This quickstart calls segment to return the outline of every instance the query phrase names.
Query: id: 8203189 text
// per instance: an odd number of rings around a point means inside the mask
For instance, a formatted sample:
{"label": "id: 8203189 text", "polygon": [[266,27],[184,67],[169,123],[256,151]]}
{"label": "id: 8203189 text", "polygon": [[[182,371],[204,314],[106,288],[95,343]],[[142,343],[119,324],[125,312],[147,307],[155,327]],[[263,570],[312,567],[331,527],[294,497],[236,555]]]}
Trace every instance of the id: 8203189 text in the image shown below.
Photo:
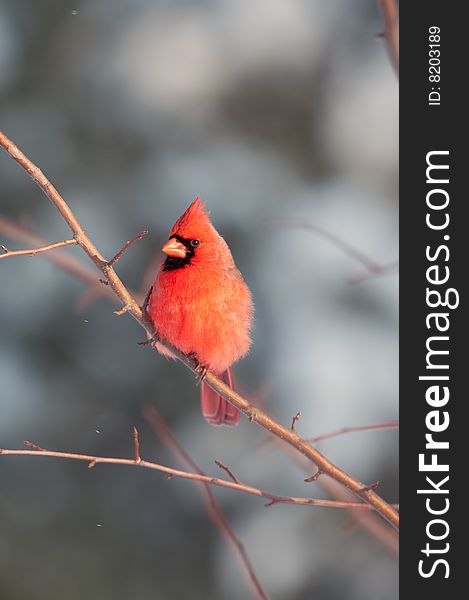
{"label": "id: 8203189 text", "polygon": [[428,32],[428,80],[431,86],[431,89],[428,96],[428,106],[439,106],[441,102],[441,93],[439,84],[441,80],[441,66],[440,62],[441,50],[440,40],[441,42],[440,29],[438,26],[430,26]]}

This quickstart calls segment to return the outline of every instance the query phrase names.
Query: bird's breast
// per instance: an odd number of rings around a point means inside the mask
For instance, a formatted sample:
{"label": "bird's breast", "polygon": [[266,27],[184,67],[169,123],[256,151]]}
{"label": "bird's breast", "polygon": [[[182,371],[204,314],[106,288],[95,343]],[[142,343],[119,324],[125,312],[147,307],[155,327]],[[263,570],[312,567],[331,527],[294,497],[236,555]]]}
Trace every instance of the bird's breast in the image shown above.
{"label": "bird's breast", "polygon": [[195,353],[200,363],[204,364],[216,372],[222,372],[247,353],[250,345],[249,331],[251,326],[253,308],[250,292],[237,270],[197,270],[189,267],[175,271],[160,271],[154,286],[148,305],[148,314],[154,323],[159,335],[186,354]]}

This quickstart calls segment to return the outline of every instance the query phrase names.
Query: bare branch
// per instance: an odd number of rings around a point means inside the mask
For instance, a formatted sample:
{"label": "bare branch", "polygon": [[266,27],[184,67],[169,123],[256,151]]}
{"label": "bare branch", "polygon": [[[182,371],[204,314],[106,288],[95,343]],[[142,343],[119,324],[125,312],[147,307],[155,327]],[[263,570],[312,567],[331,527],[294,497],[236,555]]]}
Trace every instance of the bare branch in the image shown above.
{"label": "bare branch", "polygon": [[[356,511],[352,509],[348,511],[351,519],[357,523],[389,548],[395,554],[399,554],[399,532],[385,521],[380,518],[378,514],[371,511]],[[317,472],[318,478],[315,473],[312,478],[328,495],[336,500],[344,501],[352,499],[353,495],[336,481],[328,477],[319,477],[323,473]],[[294,461],[298,465],[304,469],[309,469],[309,462],[292,448],[288,448],[287,453]],[[280,442],[277,438],[272,438],[278,447]],[[394,505],[397,509],[399,505]]]}
{"label": "bare branch", "polygon": [[398,4],[397,0],[378,0],[379,7],[381,12],[385,27],[384,38],[386,41],[391,61],[396,71],[397,75],[399,75],[399,17]]}
{"label": "bare branch", "polygon": [[114,314],[116,316],[120,316],[124,314],[130,310],[132,308],[128,305],[124,305],[121,309],[114,311],[113,315]]}
{"label": "bare branch", "polygon": [[68,205],[56,189],[38,167],[28,159],[14,143],[0,131],[0,144],[7,152],[30,176],[33,180],[43,191],[59,212],[71,230],[76,241],[103,274],[114,292],[120,300],[123,306],[128,305],[133,308],[128,312],[153,334],[153,326],[143,313],[135,298],[129,292],[115,272],[113,268],[103,256],[86,234],[82,226]]}
{"label": "bare branch", "polygon": [[217,460],[214,461],[217,466],[226,472],[231,479],[236,483],[240,483],[240,482],[228,467],[219,461]]}
{"label": "bare branch", "polygon": [[[377,514],[370,511],[366,512],[362,511],[351,511],[349,513],[351,519],[388,547],[394,554],[399,554],[399,537],[397,532],[385,522],[379,518]],[[329,496],[339,500],[346,501],[352,498],[351,494],[336,482],[327,477],[320,480],[320,485]]]}
{"label": "bare branch", "polygon": [[148,234],[148,230],[142,230],[132,239],[127,241],[126,243],[122,248],[108,263],[109,266],[112,266],[118,262],[122,258],[123,254],[127,251],[130,246],[136,242],[141,240],[145,236]]}
{"label": "bare branch", "polygon": [[[366,486],[338,467],[294,431],[290,430],[253,405],[234,391],[211,372],[207,372],[203,382],[210,387],[254,422],[296,449],[322,470],[371,506],[395,527],[399,527],[399,515],[395,508],[388,503],[373,491],[364,489]],[[31,162],[7,136],[0,132],[0,144],[8,153],[32,178],[56,207],[72,231],[77,242],[103,274],[123,306],[128,307],[127,311],[146,331],[151,338],[156,334],[153,324],[139,304],[88,236],[70,208],[63,198],[38,167]],[[194,357],[184,355],[163,339],[163,344],[184,364],[197,374],[198,365]]]}
{"label": "bare branch", "polygon": [[144,468],[163,472],[171,478],[177,478],[188,479],[220,487],[232,489],[252,495],[268,499],[271,503],[291,504],[299,506],[316,506],[342,509],[373,510],[373,507],[366,503],[348,502],[342,502],[330,500],[288,496],[279,496],[266,491],[243,483],[239,483],[197,473],[193,473],[168,467],[157,463],[144,460],[137,462],[135,458],[131,459],[90,455],[47,450],[29,442],[33,448],[28,450],[16,449],[6,449],[0,448],[0,456],[22,456],[51,457],[88,462],[88,467],[93,468],[99,464],[113,464],[133,466],[139,466]]}
{"label": "bare branch", "polygon": [[314,474],[309,477],[304,479],[305,484],[306,483],[309,483],[316,482],[323,473],[319,468]]}
{"label": "bare branch", "polygon": [[[221,508],[212,490],[209,485],[204,483],[199,485],[208,514],[214,525],[231,545],[236,553],[244,568],[255,593],[262,600],[268,600],[268,596],[257,576],[257,575],[244,547],[231,526]],[[184,450],[167,424],[155,408],[147,405],[144,409],[144,416],[151,427],[162,442],[186,467],[195,471],[201,475],[205,475],[188,453]],[[237,483],[239,483],[229,470],[227,469],[229,476]],[[215,461],[220,467],[222,464]]]}
{"label": "bare branch", "polygon": [[[351,433],[363,432],[381,430],[390,430],[399,429],[399,421],[395,420],[381,423],[348,427],[344,427],[334,431],[314,437],[305,438],[309,443],[316,444],[325,440],[330,439]],[[276,438],[266,438],[262,445],[272,444]]]}
{"label": "bare branch", "polygon": [[31,249],[11,251],[4,245],[0,243],[0,247],[3,251],[3,254],[0,254],[0,260],[17,256],[34,256],[38,254],[59,248],[72,245],[77,245],[76,239],[69,239],[63,241],[50,244]]}
{"label": "bare branch", "polygon": [[377,482],[373,482],[373,483],[366,486],[364,486],[363,491],[367,491],[376,489],[379,487],[380,483],[379,481],[375,481]]}
{"label": "bare branch", "polygon": [[381,265],[373,271],[365,271],[361,273],[358,273],[352,276],[348,279],[348,283],[353,284],[358,284],[372,278],[377,277],[388,275],[398,270],[399,265],[399,261],[397,260],[392,262]]}
{"label": "bare branch", "polygon": [[317,224],[300,220],[284,218],[268,220],[268,225],[278,228],[291,228],[308,230],[326,240],[342,251],[346,255],[358,262],[365,268],[365,272],[351,277],[348,283],[358,283],[375,276],[384,275],[389,273],[396,269],[398,262],[394,260],[392,263],[384,264],[377,263],[360,249],[323,227]]}
{"label": "bare branch", "polygon": [[134,450],[135,459],[135,463],[139,464],[141,461],[140,453],[139,450],[140,446],[139,441],[139,435],[138,431],[136,427],[133,427]]}
{"label": "bare branch", "polygon": [[32,442],[26,440],[23,442],[25,446],[32,449],[32,450],[39,451],[44,451],[44,448]]}
{"label": "bare branch", "polygon": [[308,441],[312,443],[317,443],[324,440],[329,439],[351,433],[360,432],[382,430],[391,430],[399,428],[399,421],[388,421],[390,422],[350,427],[346,427],[336,430],[335,431],[311,438],[307,438]]}
{"label": "bare branch", "polygon": [[293,417],[291,426],[290,430],[295,431],[297,422],[300,420],[301,416],[301,412],[297,412],[295,416]]}
{"label": "bare branch", "polygon": [[[58,252],[59,253],[46,253],[41,256],[64,271],[84,282],[91,289],[96,291],[99,295],[118,302],[118,298],[110,288],[107,279],[98,279],[99,275],[98,271],[84,263],[71,254]],[[8,238],[22,243],[40,246],[49,244],[49,242],[37,234],[30,231],[23,226],[16,223],[4,216],[0,214],[0,234]]]}

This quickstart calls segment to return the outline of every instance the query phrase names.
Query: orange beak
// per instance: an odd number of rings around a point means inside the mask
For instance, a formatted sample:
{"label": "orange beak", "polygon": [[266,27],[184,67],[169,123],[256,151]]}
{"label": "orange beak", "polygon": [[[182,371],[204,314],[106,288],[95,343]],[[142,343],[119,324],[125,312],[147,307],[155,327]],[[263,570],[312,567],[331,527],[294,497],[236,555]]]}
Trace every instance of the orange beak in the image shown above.
{"label": "orange beak", "polygon": [[172,238],[166,242],[162,248],[162,251],[168,256],[178,258],[185,258],[187,254],[187,250],[185,246],[175,238]]}

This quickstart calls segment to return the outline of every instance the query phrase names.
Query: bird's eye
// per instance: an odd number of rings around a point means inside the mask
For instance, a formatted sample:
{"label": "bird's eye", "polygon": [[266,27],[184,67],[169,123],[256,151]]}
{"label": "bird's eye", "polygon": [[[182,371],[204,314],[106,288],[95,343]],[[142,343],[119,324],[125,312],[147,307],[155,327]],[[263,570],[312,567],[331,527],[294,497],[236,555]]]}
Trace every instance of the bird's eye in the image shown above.
{"label": "bird's eye", "polygon": [[197,247],[200,243],[200,241],[196,239],[194,239],[190,241],[191,246],[193,247]]}

